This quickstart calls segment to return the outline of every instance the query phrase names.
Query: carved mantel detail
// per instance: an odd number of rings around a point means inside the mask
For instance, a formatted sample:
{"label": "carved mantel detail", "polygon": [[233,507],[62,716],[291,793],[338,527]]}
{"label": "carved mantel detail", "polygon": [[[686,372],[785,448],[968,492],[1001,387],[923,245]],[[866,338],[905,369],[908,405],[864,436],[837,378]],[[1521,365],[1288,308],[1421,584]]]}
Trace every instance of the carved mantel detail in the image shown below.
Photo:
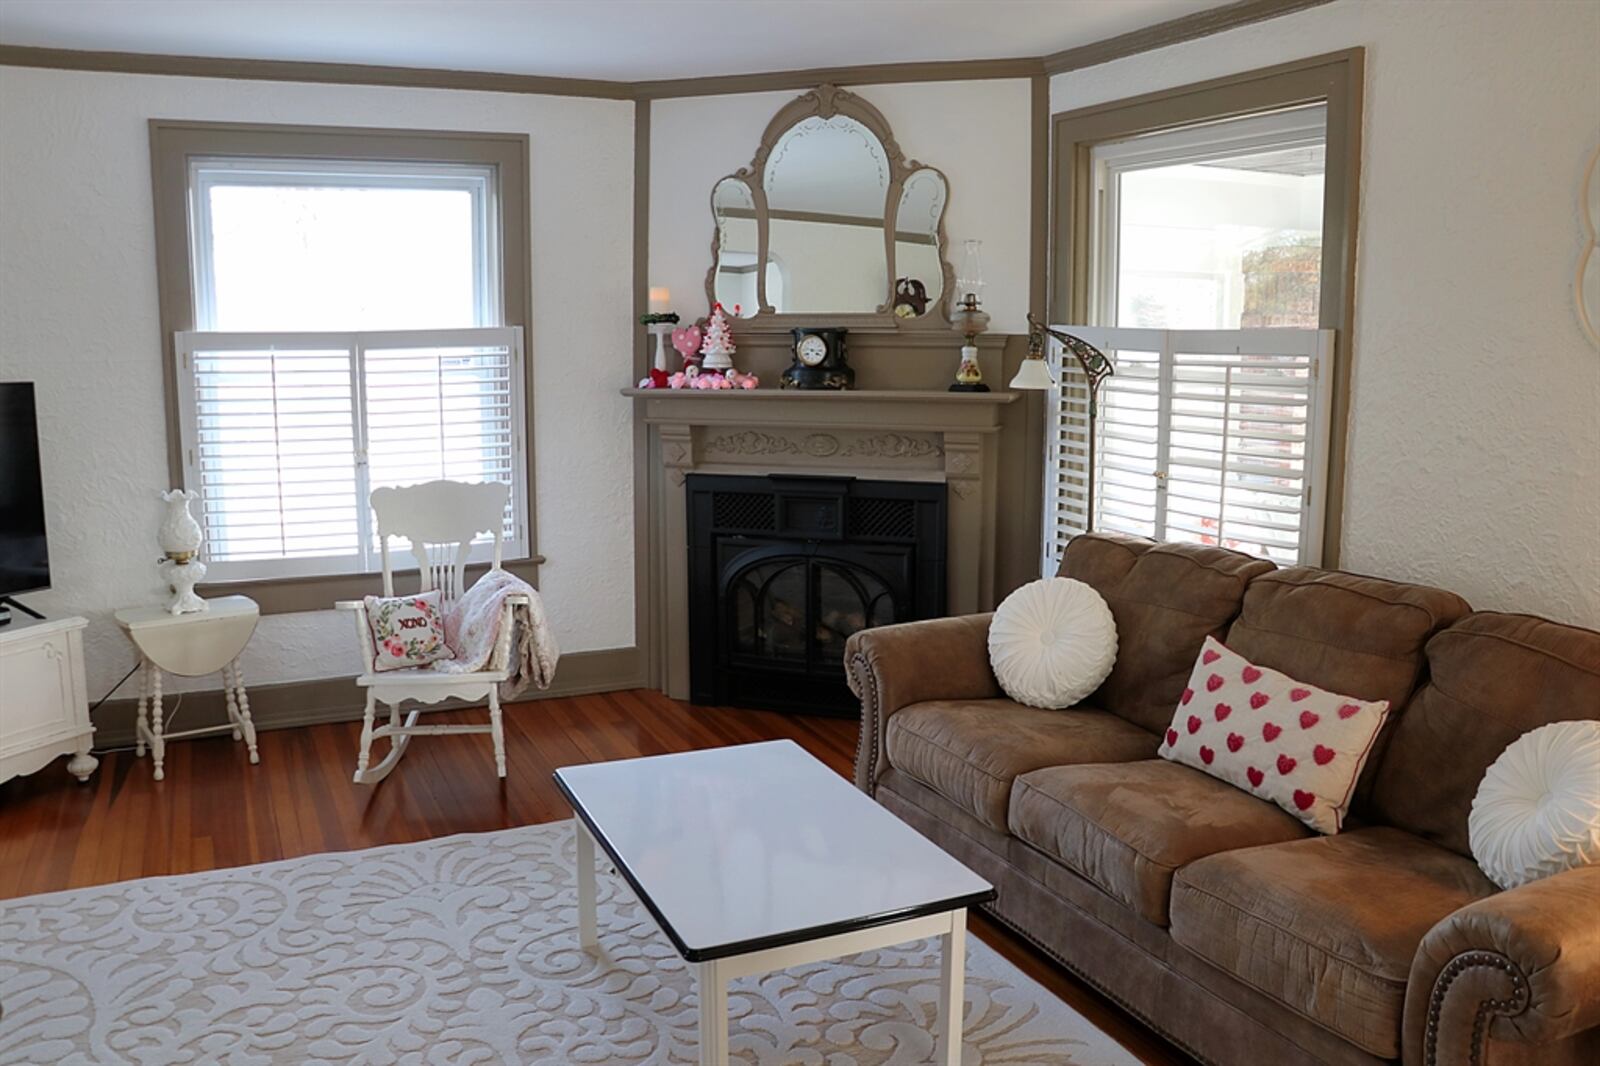
{"label": "carved mantel detail", "polygon": [[915,435],[890,432],[856,436],[819,432],[790,435],[748,429],[720,434],[706,441],[706,453],[751,456],[791,455],[818,459],[867,457],[894,460],[943,458],[944,446],[931,434]]}

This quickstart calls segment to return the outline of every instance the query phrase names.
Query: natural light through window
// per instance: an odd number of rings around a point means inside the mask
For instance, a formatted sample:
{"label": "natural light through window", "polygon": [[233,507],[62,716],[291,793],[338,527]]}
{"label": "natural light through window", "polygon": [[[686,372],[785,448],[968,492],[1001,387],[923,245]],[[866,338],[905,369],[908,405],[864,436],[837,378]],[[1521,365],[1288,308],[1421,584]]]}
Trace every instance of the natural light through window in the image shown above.
{"label": "natural light through window", "polygon": [[1325,165],[1325,107],[1317,106],[1173,131],[1100,146],[1095,152],[1102,210],[1099,219],[1101,253],[1095,273],[1100,325],[1173,329],[1226,329],[1272,327],[1314,328],[1318,325]]}
{"label": "natural light through window", "polygon": [[491,176],[487,169],[468,166],[402,167],[374,164],[361,171],[348,167],[202,161],[195,163],[197,307],[200,328],[229,331],[438,329],[496,324],[490,264],[492,245],[486,222]]}

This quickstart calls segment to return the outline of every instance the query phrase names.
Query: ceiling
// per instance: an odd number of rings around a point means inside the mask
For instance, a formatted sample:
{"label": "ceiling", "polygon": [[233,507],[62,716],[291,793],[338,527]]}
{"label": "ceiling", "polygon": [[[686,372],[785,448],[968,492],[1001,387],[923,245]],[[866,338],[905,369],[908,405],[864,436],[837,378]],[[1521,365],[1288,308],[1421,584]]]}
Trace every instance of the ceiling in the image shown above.
{"label": "ceiling", "polygon": [[636,81],[900,62],[1037,56],[1084,45],[1223,4],[1229,0],[596,0],[0,0],[0,43],[23,46],[235,58],[334,62]]}

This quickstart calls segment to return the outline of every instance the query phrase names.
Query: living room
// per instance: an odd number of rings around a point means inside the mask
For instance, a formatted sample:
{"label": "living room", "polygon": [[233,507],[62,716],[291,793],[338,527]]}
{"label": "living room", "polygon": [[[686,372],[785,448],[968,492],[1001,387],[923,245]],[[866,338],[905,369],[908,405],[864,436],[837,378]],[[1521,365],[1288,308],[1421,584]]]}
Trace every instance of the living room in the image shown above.
{"label": "living room", "polygon": [[801,4],[699,0],[0,0],[0,944],[0,1062],[994,1063],[1589,1063],[1600,1059],[1600,8],[1593,0],[822,0]]}

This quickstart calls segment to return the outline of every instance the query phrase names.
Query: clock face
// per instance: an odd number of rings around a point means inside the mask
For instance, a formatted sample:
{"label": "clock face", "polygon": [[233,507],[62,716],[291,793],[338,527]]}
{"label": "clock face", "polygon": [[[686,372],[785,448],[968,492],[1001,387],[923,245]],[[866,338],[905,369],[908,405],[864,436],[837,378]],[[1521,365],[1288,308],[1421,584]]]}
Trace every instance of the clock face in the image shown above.
{"label": "clock face", "polygon": [[801,363],[808,367],[817,367],[826,359],[828,352],[827,343],[819,336],[812,334],[802,338],[797,347],[797,356]]}

